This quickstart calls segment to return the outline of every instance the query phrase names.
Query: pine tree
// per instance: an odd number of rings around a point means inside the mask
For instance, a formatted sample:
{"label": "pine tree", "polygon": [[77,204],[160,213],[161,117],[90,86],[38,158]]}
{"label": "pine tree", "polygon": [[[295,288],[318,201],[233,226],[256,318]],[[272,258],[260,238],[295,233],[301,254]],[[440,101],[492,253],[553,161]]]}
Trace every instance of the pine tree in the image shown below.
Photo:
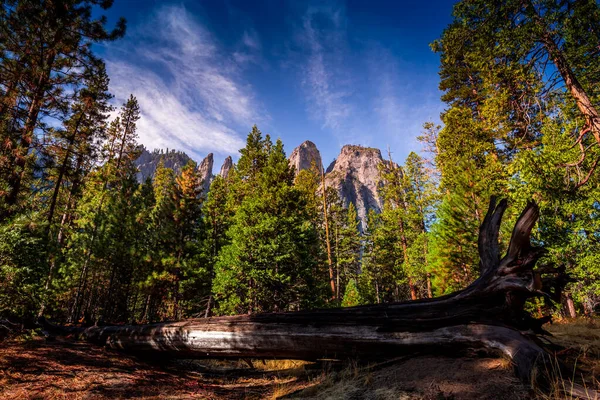
{"label": "pine tree", "polygon": [[362,300],[359,289],[357,286],[355,279],[350,279],[346,286],[343,298],[342,303],[341,302],[342,307],[351,307],[356,306],[362,304]]}
{"label": "pine tree", "polygon": [[52,224],[61,188],[66,177],[71,178],[75,181],[80,181],[84,166],[88,165],[93,163],[96,150],[96,142],[103,139],[102,136],[106,127],[107,114],[114,109],[107,103],[112,97],[108,92],[108,77],[103,63],[98,61],[95,69],[89,68],[83,76],[84,86],[78,92],[71,108],[71,116],[64,124],[64,128],[52,145],[57,167],[56,176],[53,187],[51,199],[48,209],[48,223]]}
{"label": "pine tree", "polygon": [[[112,121],[106,132],[106,138],[102,152],[106,162],[91,172],[84,191],[85,193],[77,213],[76,228],[77,234],[73,239],[76,244],[76,251],[71,254],[71,262],[80,266],[80,271],[73,310],[79,310],[86,291],[89,299],[94,299],[95,303],[90,300],[84,311],[98,318],[112,318],[116,312],[120,320],[128,319],[126,302],[128,293],[119,288],[130,286],[131,272],[134,262],[131,257],[130,249],[135,240],[135,219],[138,211],[133,206],[137,189],[135,159],[140,155],[137,143],[136,123],[139,118],[139,108],[136,99],[132,96],[123,106],[119,116]],[[92,268],[91,283],[86,282]],[[116,298],[112,297],[116,291],[121,297]],[[80,315],[73,315],[72,319],[78,319]]]}
{"label": "pine tree", "polygon": [[152,184],[154,195],[154,204],[149,216],[150,220],[147,228],[151,237],[151,268],[150,275],[146,277],[146,284],[149,295],[149,307],[145,316],[151,321],[172,316],[175,310],[175,299],[173,291],[179,278],[177,274],[177,268],[176,249],[179,241],[176,234],[176,226],[174,217],[176,208],[175,196],[176,184],[176,178],[173,169],[165,168],[162,159],[157,166]]}
{"label": "pine tree", "polygon": [[344,291],[344,300],[347,292],[346,286],[352,281],[355,282],[360,272],[361,243],[359,229],[359,222],[356,210],[353,203],[350,202],[347,209],[338,208],[341,212],[337,213],[343,220],[334,222],[334,235],[335,239],[334,252],[337,278],[336,282],[339,292]]}
{"label": "pine tree", "polygon": [[[83,76],[85,86],[79,90],[71,107],[71,117],[64,122],[64,129],[59,130],[55,136],[49,149],[49,154],[55,166],[46,179],[51,182],[52,188],[50,194],[43,193],[42,196],[49,198],[47,213],[48,256],[49,270],[45,288],[47,290],[52,280],[56,265],[62,247],[65,240],[66,224],[72,222],[72,212],[80,195],[80,189],[83,178],[88,168],[97,161],[97,142],[102,139],[104,133],[107,115],[112,108],[108,103],[111,97],[108,91],[108,80],[103,63],[98,62],[95,69],[89,68]],[[58,206],[62,208],[62,215],[57,225],[53,225]]]}
{"label": "pine tree", "polygon": [[[173,217],[175,225],[175,236],[177,240],[175,244],[176,260],[174,289],[174,302],[173,319],[181,318],[180,303],[183,295],[187,294],[185,300],[193,302],[210,292],[210,283],[205,269],[200,266],[203,262],[201,258],[202,252],[202,231],[203,233],[201,210],[202,200],[202,182],[194,161],[189,161],[182,169],[176,179],[175,196],[175,208]],[[183,280],[183,287],[179,286]]]}
{"label": "pine tree", "polygon": [[228,232],[231,243],[223,247],[215,269],[213,289],[220,312],[225,314],[284,310],[304,308],[314,304],[316,283],[315,279],[316,261],[311,255],[311,249],[316,243],[316,233],[309,220],[301,194],[293,185],[294,173],[288,162],[280,139],[273,145],[268,135],[264,139],[255,126],[249,135],[246,148],[240,151],[241,157],[236,169],[237,182],[230,189],[239,203]]}
{"label": "pine tree", "polygon": [[[559,3],[540,1],[512,1],[496,3],[485,0],[459,2],[454,9],[454,21],[432,46],[441,56],[441,89],[445,92],[442,98],[449,106],[442,116],[444,127],[438,134],[436,144],[436,162],[441,174],[442,201],[433,230],[430,256],[431,266],[440,293],[463,287],[477,276],[477,263],[476,240],[477,230],[490,195],[509,196],[519,203],[529,197],[549,206],[557,219],[544,219],[540,222],[541,240],[550,247],[565,249],[569,247],[560,237],[568,237],[572,227],[588,219],[573,210],[594,209],[586,198],[595,185],[594,172],[597,166],[600,125],[598,117],[598,52],[591,51],[590,44],[598,41],[600,21],[600,8],[594,1],[570,1]],[[571,253],[562,263],[574,264],[575,255]],[[570,210],[568,214],[560,215],[559,209]],[[556,74],[546,74],[547,69],[555,70]],[[570,252],[559,252],[564,257]]]}
{"label": "pine tree", "polygon": [[383,213],[377,214],[371,209],[368,215],[368,225],[365,234],[364,254],[362,262],[362,273],[359,282],[364,297],[371,303],[379,303],[399,301],[407,298],[403,288],[407,280],[402,269],[403,256],[398,236],[397,219],[392,209],[386,211],[385,208]]}
{"label": "pine tree", "polygon": [[[537,114],[544,115],[544,101],[549,100],[555,88],[564,85],[561,90],[576,108],[587,124],[597,143],[600,143],[600,118],[597,105],[597,85],[600,69],[597,65],[598,53],[589,47],[600,39],[600,9],[594,0],[567,1],[559,3],[540,0],[494,2],[487,0],[459,2],[454,9],[455,20],[445,31],[441,41],[435,42],[434,47],[438,50],[443,49],[443,59],[461,69],[468,68],[473,72],[471,76],[485,84],[484,92],[477,93],[482,98],[488,97],[490,105],[496,104],[497,117],[486,121],[491,127],[507,131],[513,142],[534,139],[541,125]],[[467,73],[442,75],[442,84],[460,76],[466,77]],[[552,67],[557,73],[548,75],[543,72]],[[463,85],[465,94],[466,88],[474,85]],[[533,97],[540,101],[529,101]]]}
{"label": "pine tree", "polygon": [[81,84],[83,74],[88,73],[88,67],[97,61],[92,52],[91,44],[114,40],[124,35],[125,29],[125,20],[121,19],[114,30],[109,33],[105,28],[106,18],[92,19],[92,9],[95,4],[107,9],[112,3],[98,0],[87,1],[35,2],[14,0],[3,6],[0,23],[2,43],[0,64],[4,89],[0,94],[1,135],[0,176],[1,197],[0,202],[0,218],[7,218],[24,196],[24,191],[28,192],[27,181],[32,178],[32,167],[35,160],[36,132],[44,126],[44,117],[49,116],[62,119],[68,114],[71,89]]}
{"label": "pine tree", "polygon": [[[294,186],[298,189],[306,205],[305,209],[311,224],[315,229],[318,239],[318,246],[312,247],[312,256],[318,261],[315,276],[324,288],[326,284],[330,287],[329,298],[331,298],[331,281],[333,276],[336,300],[339,300],[338,290],[339,286],[339,268],[334,275],[333,266],[333,258],[330,269],[331,235],[327,238],[327,231],[325,221],[325,215],[328,215],[328,223],[335,213],[331,208],[340,201],[336,191],[330,187],[326,188],[325,199],[323,196],[323,184],[322,173],[313,161],[311,168],[299,171],[296,175],[294,182]],[[329,255],[327,248],[327,239],[330,239],[330,244]]]}
{"label": "pine tree", "polygon": [[[230,242],[226,234],[232,222],[234,212],[233,201],[233,197],[229,192],[231,181],[230,177],[224,178],[218,175],[214,179],[210,187],[207,198],[203,205],[202,211],[204,223],[204,236],[203,240],[204,258],[206,261],[206,275],[208,284],[212,286],[212,282],[214,278],[215,266],[222,248]],[[205,316],[209,317],[213,304],[213,300],[212,291],[210,289],[206,301]],[[235,171],[230,171],[230,175],[235,174]]]}

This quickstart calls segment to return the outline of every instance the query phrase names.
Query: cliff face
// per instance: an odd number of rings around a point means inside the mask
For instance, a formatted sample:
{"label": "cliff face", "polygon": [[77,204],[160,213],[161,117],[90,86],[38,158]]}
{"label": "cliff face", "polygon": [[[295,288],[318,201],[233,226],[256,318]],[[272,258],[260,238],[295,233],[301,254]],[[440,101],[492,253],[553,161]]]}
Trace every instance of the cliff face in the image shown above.
{"label": "cliff face", "polygon": [[202,184],[202,196],[206,197],[213,179],[213,164],[214,162],[213,157],[213,153],[209,153],[201,162],[198,167],[198,171]]}
{"label": "cliff face", "polygon": [[[379,183],[379,164],[388,162],[382,159],[381,150],[352,145],[343,146],[339,155],[328,167],[325,176],[326,185],[336,188],[340,197],[346,206],[350,203],[355,204],[360,222],[359,226],[362,232],[366,227],[368,210],[374,209],[377,213],[381,211],[382,204],[378,189]],[[161,158],[166,167],[173,168],[177,174],[190,159],[184,152],[155,150],[151,153],[144,148],[136,163],[139,168],[138,179],[141,183],[148,177],[152,177]],[[323,167],[320,153],[314,142],[306,141],[292,151],[289,158],[289,163],[299,171],[310,168],[313,163],[319,168]],[[202,195],[206,196],[214,177],[213,172],[214,161],[212,152],[198,165],[198,170],[202,183]],[[224,177],[228,176],[233,165],[232,158],[227,157],[220,169],[220,175]]]}
{"label": "cliff face", "polygon": [[320,153],[316,146],[313,142],[309,141],[305,141],[299,146],[294,149],[290,155],[289,160],[290,165],[295,167],[296,172],[307,169],[311,168],[313,161],[320,172],[322,169],[322,162]]}
{"label": "cliff face", "polygon": [[224,178],[227,178],[231,169],[233,165],[232,158],[233,157],[229,156],[224,160],[223,166],[222,164],[219,175]]}
{"label": "cliff face", "polygon": [[135,160],[135,165],[138,167],[139,171],[136,175],[138,182],[142,183],[148,178],[152,178],[161,159],[162,159],[165,167],[173,169],[177,174],[190,160],[190,157],[183,152],[173,150],[169,151],[157,150],[149,151],[141,145],[141,153],[137,160]]}
{"label": "cliff face", "polygon": [[[172,168],[177,175],[183,167],[192,159],[183,152],[172,150],[171,151],[155,150],[151,152],[143,147],[140,157],[134,162],[139,170],[137,177],[138,182],[142,183],[148,178],[153,178],[157,167],[161,158],[166,168]],[[214,177],[213,173],[214,159],[212,152],[201,161],[197,168],[199,174],[202,181],[202,195],[206,196]],[[232,157],[228,155],[220,169],[220,176],[227,177],[233,165]]]}
{"label": "cliff face", "polygon": [[333,161],[327,169],[325,177],[326,185],[336,188],[340,197],[346,206],[351,202],[355,205],[360,222],[360,228],[363,232],[366,227],[368,210],[374,210],[380,213],[382,206],[382,202],[378,192],[379,172],[379,165],[385,162],[379,149],[362,147],[353,145],[345,145],[341,150],[340,154],[337,159]]}

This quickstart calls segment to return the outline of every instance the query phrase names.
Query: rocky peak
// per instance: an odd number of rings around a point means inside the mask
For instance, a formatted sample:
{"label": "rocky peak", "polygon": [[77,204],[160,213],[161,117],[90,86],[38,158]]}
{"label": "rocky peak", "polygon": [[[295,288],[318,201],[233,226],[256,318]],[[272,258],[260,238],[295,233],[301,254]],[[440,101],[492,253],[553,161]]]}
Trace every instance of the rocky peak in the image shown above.
{"label": "rocky peak", "polygon": [[340,197],[347,206],[350,202],[355,205],[360,222],[360,227],[362,232],[366,227],[368,211],[372,209],[380,213],[382,206],[382,202],[378,192],[379,182],[379,165],[384,162],[380,149],[351,145],[343,146],[339,155],[330,165],[327,169],[327,173],[325,177],[326,185],[336,188]]}
{"label": "rocky peak", "polygon": [[198,171],[200,178],[202,181],[202,195],[206,196],[209,190],[211,183],[212,183],[213,173],[212,174],[214,161],[213,158],[213,153],[209,153],[202,161],[198,167]]}
{"label": "rocky peak", "polygon": [[166,151],[159,149],[148,151],[144,146],[140,146],[140,156],[135,160],[135,164],[138,169],[136,176],[138,182],[142,183],[148,178],[153,178],[157,167],[161,160],[166,168],[171,168],[177,173],[191,160],[184,152],[166,149]]}
{"label": "rocky peak", "polygon": [[313,161],[319,170],[323,169],[322,168],[322,162],[320,153],[316,146],[313,142],[307,140],[293,150],[289,158],[290,165],[295,167],[296,172],[307,169],[311,168]]}
{"label": "rocky peak", "polygon": [[233,165],[232,158],[233,157],[229,156],[224,160],[223,166],[222,164],[219,175],[224,178],[227,178],[231,169]]}

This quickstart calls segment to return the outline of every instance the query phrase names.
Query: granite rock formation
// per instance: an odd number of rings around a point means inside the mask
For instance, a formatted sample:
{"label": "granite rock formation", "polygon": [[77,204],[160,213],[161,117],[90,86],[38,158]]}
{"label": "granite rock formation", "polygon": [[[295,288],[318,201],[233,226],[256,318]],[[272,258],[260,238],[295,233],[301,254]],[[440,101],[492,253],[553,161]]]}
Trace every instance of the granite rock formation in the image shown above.
{"label": "granite rock formation", "polygon": [[311,168],[312,164],[314,163],[320,172],[322,169],[322,162],[320,153],[316,146],[313,142],[307,140],[293,150],[289,157],[289,164],[295,167],[296,172]]}
{"label": "granite rock formation", "polygon": [[213,165],[214,161],[213,157],[213,153],[209,153],[202,161],[198,166],[198,170],[199,176],[201,180],[202,190],[201,195],[205,197],[208,193],[213,177]]}
{"label": "granite rock formation", "polygon": [[233,167],[233,163],[232,158],[231,156],[228,156],[224,161],[222,166],[221,167],[219,175],[224,178],[227,178],[232,167]]}
{"label": "granite rock formation", "polygon": [[336,160],[331,163],[327,169],[325,177],[326,185],[336,188],[340,197],[346,206],[351,202],[355,205],[360,222],[360,230],[365,231],[369,209],[381,213],[382,200],[379,194],[379,165],[386,162],[382,157],[380,149],[345,144]]}
{"label": "granite rock formation", "polygon": [[177,173],[192,159],[184,152],[173,150],[163,150],[156,149],[150,152],[144,146],[140,146],[141,153],[139,157],[135,160],[135,164],[138,169],[138,173],[136,175],[137,180],[141,183],[149,178],[153,178],[157,167],[162,158],[165,167],[173,169]]}

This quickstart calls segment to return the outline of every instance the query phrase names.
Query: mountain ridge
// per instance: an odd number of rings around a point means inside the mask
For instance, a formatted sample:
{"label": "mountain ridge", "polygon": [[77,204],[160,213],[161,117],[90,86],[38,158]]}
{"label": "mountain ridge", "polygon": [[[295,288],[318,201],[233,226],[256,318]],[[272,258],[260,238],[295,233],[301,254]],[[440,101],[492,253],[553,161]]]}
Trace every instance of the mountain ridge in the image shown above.
{"label": "mountain ridge", "polygon": [[[368,212],[372,210],[378,213],[382,210],[382,200],[379,194],[380,185],[379,174],[379,164],[390,162],[383,159],[380,149],[349,144],[342,146],[338,156],[329,165],[325,173],[325,182],[327,186],[334,187],[346,208],[351,203],[355,206],[359,219],[359,227],[362,233],[366,229]],[[161,159],[166,167],[173,168],[177,173],[191,158],[183,152],[173,150],[169,151],[155,150],[150,152],[144,148],[136,163],[140,169],[138,173],[138,182],[153,176],[157,166]],[[319,149],[313,142],[307,140],[292,150],[288,158],[290,165],[294,167],[297,173],[314,165],[320,170],[324,167]],[[206,195],[215,176],[213,173],[214,161],[213,153],[209,153],[198,165],[198,172],[202,179],[202,195]],[[228,156],[224,161],[219,171],[219,175],[226,177],[233,166],[232,156]]]}

